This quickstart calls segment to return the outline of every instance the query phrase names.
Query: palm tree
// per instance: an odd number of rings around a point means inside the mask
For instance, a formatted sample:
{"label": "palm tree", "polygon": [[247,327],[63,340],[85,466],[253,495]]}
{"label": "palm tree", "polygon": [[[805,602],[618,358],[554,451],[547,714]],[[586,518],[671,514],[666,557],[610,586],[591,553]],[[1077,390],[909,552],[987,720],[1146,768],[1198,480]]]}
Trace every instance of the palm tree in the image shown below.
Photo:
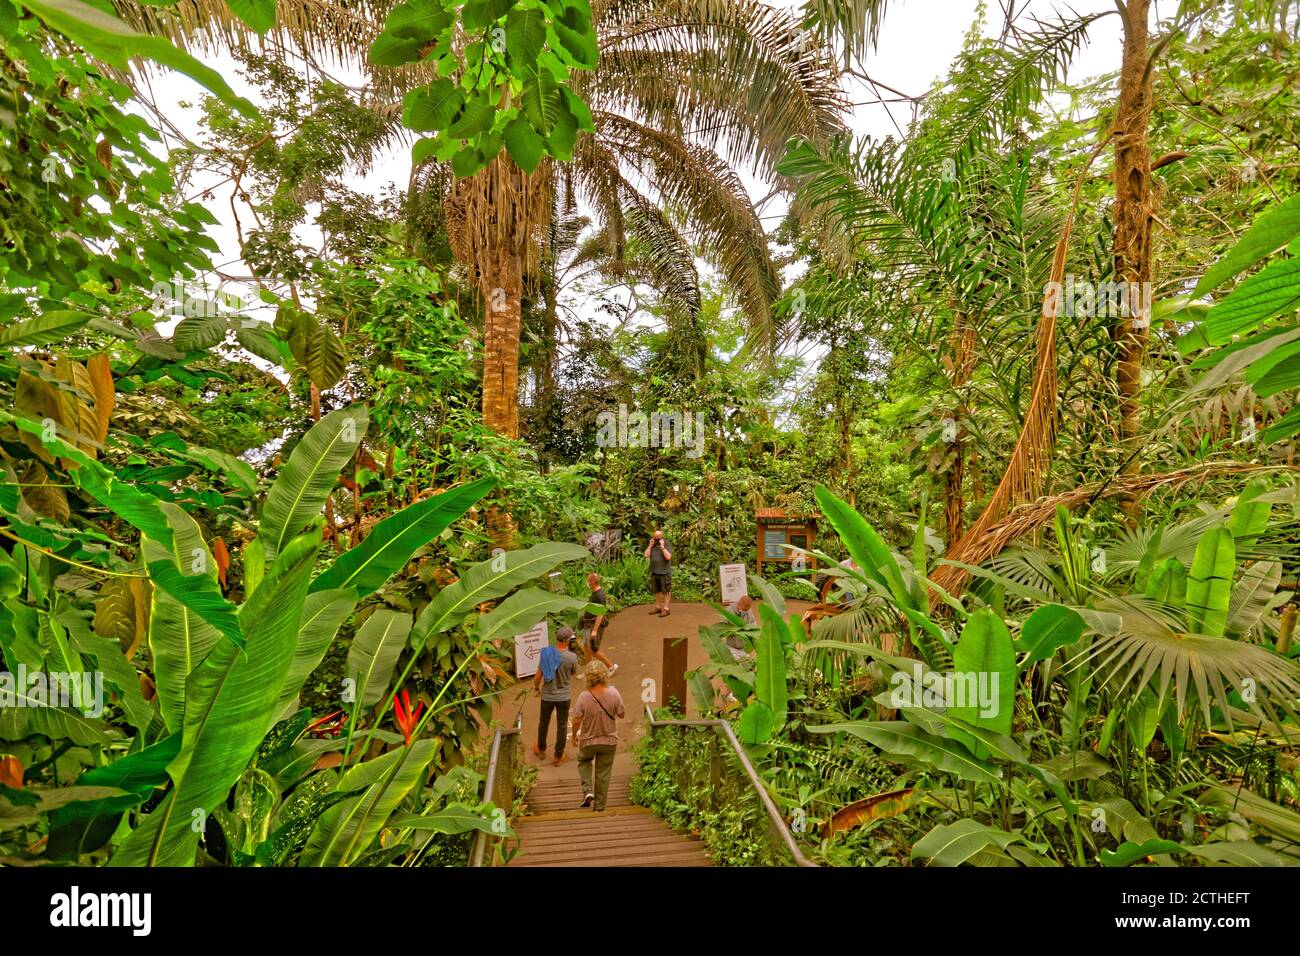
{"label": "palm tree", "polygon": [[[517,438],[521,308],[526,283],[540,281],[539,250],[557,198],[570,208],[583,201],[612,238],[616,253],[630,239],[645,247],[656,285],[698,299],[694,256],[698,254],[720,271],[735,294],[751,330],[751,347],[760,355],[769,354],[779,334],[773,304],[781,289],[764,230],[738,171],[746,168],[779,188],[790,185],[776,171],[788,141],[796,137],[823,143],[842,129],[846,106],[830,54],[804,30],[799,16],[741,0],[597,0],[591,5],[601,53],[597,69],[574,77],[574,87],[591,108],[596,132],[580,135],[571,164],[544,163],[528,175],[503,154],[476,175],[455,183],[447,195],[448,226],[455,248],[481,290],[484,302],[483,415],[486,424],[501,434]],[[321,50],[349,62],[365,63],[368,46],[380,29],[392,0],[365,0],[358,4],[281,0],[271,38],[291,41],[308,55]],[[255,41],[219,0],[183,0],[173,8],[159,8],[137,0],[116,0],[120,14],[136,28],[163,34],[182,44],[248,46]],[[421,80],[418,66],[396,69],[371,68],[375,93],[391,101]]]}

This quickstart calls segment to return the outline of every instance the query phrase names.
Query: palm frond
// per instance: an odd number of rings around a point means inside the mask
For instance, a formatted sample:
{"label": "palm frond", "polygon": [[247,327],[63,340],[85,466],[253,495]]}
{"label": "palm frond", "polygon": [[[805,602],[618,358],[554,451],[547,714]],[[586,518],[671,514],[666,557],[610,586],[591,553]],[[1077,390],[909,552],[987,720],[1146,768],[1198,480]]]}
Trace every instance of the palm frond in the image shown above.
{"label": "palm frond", "polygon": [[1160,699],[1164,700],[1172,684],[1178,716],[1183,714],[1189,701],[1199,708],[1207,726],[1213,721],[1212,710],[1215,706],[1231,728],[1229,693],[1240,692],[1249,709],[1279,724],[1281,715],[1295,715],[1300,698],[1300,671],[1293,662],[1264,647],[1231,639],[1184,632],[1171,625],[1170,619],[1150,602],[1133,597],[1107,599],[1096,606],[1099,611],[1118,614],[1122,622],[1116,634],[1097,634],[1086,656],[1093,661],[1101,685],[1113,693],[1132,697],[1153,683]]}

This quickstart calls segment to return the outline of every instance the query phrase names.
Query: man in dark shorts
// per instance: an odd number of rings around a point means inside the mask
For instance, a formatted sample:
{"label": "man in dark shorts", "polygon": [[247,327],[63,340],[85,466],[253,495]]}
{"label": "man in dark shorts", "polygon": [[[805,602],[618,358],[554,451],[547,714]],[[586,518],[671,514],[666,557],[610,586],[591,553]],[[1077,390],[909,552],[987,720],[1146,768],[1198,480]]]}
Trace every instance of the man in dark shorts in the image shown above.
{"label": "man in dark shorts", "polygon": [[[594,658],[605,664],[611,677],[617,670],[619,665],[614,664],[600,650],[600,645],[608,619],[606,612],[595,614],[588,610],[583,613],[578,626],[582,641],[581,646],[584,652],[583,666]],[[605,607],[608,603],[607,595],[601,584],[600,575],[593,572],[588,575],[587,582],[591,592],[587,603]]]}
{"label": "man in dark shorts", "polygon": [[653,615],[668,616],[670,612],[671,588],[671,567],[672,551],[660,529],[656,529],[644,554],[650,563],[651,589],[655,596],[656,608],[649,613]]}

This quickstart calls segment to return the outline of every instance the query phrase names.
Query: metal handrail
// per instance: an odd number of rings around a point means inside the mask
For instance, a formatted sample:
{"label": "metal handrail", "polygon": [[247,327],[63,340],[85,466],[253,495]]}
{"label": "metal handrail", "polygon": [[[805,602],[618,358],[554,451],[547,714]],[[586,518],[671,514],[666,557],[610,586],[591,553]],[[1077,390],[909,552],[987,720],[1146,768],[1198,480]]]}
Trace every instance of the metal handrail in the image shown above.
{"label": "metal handrail", "polygon": [[[495,797],[502,745],[505,739],[522,732],[523,717],[522,706],[516,717],[513,728],[497,729],[494,734],[491,746],[487,771],[484,784],[483,797],[485,801]],[[483,830],[476,830],[469,863],[469,867],[483,867],[487,849],[491,836]],[[512,796],[514,787],[513,766],[512,762],[510,783]]]}
{"label": "metal handrail", "polygon": [[646,717],[651,728],[670,726],[695,727],[708,727],[720,731],[730,746],[745,772],[751,787],[756,793],[765,809],[770,822],[775,828],[798,867],[820,867],[804,856],[780,812],[736,736],[729,722],[721,719],[656,719],[648,702],[645,706]]}

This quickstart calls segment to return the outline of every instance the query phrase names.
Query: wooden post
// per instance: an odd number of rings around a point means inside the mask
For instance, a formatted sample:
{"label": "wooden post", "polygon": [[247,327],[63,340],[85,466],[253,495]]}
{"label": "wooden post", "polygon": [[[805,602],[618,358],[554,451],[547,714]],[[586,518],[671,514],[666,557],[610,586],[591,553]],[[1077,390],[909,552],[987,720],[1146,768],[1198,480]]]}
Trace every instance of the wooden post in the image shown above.
{"label": "wooden post", "polygon": [[684,637],[663,638],[662,667],[662,676],[660,705],[665,707],[674,696],[678,701],[684,717],[688,706],[686,674],[687,664],[688,638]]}

